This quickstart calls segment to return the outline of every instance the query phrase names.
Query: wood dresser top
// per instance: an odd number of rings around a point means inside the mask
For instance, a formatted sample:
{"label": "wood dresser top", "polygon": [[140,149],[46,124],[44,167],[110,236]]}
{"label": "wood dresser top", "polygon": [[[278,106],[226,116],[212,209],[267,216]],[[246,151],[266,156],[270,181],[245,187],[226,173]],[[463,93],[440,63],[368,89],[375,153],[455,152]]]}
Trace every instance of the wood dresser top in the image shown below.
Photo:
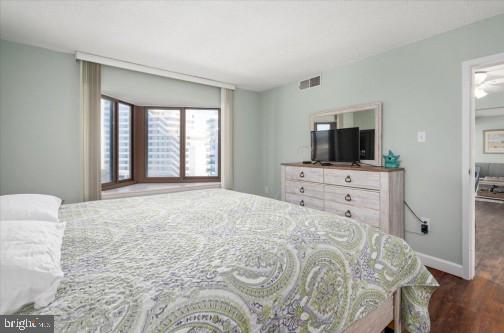
{"label": "wood dresser top", "polygon": [[348,164],[343,164],[327,166],[323,166],[319,164],[304,164],[300,162],[296,162],[294,163],[281,163],[281,165],[288,166],[298,167],[313,168],[333,169],[348,170],[358,171],[377,172],[393,172],[404,171],[404,168],[387,168],[375,166],[362,165],[360,166],[352,166]]}

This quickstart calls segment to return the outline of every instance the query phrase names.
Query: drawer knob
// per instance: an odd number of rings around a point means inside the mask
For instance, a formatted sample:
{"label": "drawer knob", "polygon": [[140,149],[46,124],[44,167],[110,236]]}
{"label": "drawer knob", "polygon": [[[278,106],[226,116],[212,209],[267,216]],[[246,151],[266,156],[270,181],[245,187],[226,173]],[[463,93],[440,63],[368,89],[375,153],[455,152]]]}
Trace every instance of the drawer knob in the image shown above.
{"label": "drawer knob", "polygon": [[351,201],[352,200],[350,194],[346,194],[345,199],[345,201]]}
{"label": "drawer knob", "polygon": [[345,182],[349,183],[353,180],[351,180],[351,176],[349,175],[345,177]]}
{"label": "drawer knob", "polygon": [[305,205],[304,200],[301,200],[299,204],[300,206],[304,206]]}
{"label": "drawer knob", "polygon": [[300,193],[304,193],[305,192],[304,187],[300,187],[299,191]]}
{"label": "drawer knob", "polygon": [[302,170],[299,175],[300,178],[304,178],[304,173]]}
{"label": "drawer knob", "polygon": [[345,212],[345,216],[349,218],[353,215],[351,213],[350,210],[348,210]]}

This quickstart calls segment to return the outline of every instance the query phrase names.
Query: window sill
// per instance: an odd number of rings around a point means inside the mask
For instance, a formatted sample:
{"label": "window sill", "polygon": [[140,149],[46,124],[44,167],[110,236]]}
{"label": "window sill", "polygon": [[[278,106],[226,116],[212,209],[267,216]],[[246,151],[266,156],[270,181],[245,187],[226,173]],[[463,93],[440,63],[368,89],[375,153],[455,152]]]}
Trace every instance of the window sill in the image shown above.
{"label": "window sill", "polygon": [[102,191],[102,200],[139,196],[159,194],[203,189],[218,188],[222,187],[220,182],[208,182],[206,183],[140,183]]}

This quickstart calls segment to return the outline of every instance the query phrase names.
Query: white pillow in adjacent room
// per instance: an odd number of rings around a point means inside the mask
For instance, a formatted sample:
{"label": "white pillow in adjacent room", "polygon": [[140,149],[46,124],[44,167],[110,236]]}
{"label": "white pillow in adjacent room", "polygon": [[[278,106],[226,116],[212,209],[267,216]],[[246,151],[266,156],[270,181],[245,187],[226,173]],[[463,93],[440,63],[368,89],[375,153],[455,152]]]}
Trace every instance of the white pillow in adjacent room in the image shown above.
{"label": "white pillow in adjacent room", "polygon": [[30,221],[17,220],[13,221],[2,221],[0,227],[0,315],[13,313],[26,304],[35,303],[35,308],[39,308],[47,305],[53,301],[59,284],[64,275],[61,269],[61,249],[65,223],[55,223],[44,221]]}
{"label": "white pillow in adjacent room", "polygon": [[6,195],[0,196],[0,220],[34,220],[58,222],[58,212],[62,202],[60,198],[51,195],[33,194],[14,194],[12,195]]}

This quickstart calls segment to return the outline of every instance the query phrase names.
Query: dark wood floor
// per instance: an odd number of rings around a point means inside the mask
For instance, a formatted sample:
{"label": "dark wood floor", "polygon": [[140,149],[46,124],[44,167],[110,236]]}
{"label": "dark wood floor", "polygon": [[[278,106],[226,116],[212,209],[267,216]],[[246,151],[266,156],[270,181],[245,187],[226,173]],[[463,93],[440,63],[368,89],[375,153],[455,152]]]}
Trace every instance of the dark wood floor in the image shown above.
{"label": "dark wood floor", "polygon": [[438,290],[433,294],[429,308],[430,312],[432,333],[504,333],[504,204],[484,202],[476,202],[476,275],[473,281],[467,281],[437,270],[429,269],[440,283]]}

